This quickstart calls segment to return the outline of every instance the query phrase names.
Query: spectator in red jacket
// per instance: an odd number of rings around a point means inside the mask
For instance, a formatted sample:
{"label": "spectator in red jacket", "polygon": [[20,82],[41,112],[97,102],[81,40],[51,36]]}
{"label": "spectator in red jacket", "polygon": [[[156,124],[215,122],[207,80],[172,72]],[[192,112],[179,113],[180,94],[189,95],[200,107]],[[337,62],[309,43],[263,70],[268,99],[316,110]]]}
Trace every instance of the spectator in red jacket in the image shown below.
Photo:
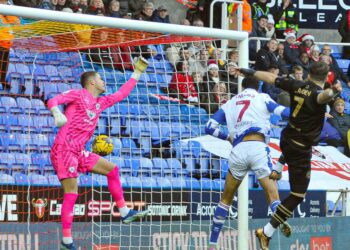
{"label": "spectator in red jacket", "polygon": [[191,76],[188,72],[189,72],[189,66],[187,61],[179,61],[176,65],[176,70],[173,75],[170,86],[169,87],[169,92],[174,93],[176,93],[176,97],[180,99],[181,100],[185,100],[191,102],[198,102],[198,93],[197,93],[195,85]]}

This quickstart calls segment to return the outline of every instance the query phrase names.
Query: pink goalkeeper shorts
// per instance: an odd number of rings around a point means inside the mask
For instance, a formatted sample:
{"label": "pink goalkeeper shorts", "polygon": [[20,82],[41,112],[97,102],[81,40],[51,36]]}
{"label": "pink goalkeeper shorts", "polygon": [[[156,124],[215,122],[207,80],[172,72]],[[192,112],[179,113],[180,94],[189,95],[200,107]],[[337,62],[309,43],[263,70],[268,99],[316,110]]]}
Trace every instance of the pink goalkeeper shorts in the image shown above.
{"label": "pink goalkeeper shorts", "polygon": [[57,174],[59,181],[68,178],[77,178],[79,173],[91,172],[94,167],[101,156],[91,152],[85,150],[78,152],[66,150],[62,145],[55,145],[52,149],[50,155],[53,166]]}

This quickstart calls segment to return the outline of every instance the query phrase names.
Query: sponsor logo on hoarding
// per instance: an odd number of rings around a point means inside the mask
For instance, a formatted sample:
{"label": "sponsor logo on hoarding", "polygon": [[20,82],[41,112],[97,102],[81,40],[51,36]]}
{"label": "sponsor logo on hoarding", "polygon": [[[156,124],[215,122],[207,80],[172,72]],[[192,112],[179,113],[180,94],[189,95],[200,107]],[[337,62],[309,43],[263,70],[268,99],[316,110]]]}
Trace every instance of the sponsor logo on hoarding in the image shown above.
{"label": "sponsor logo on hoarding", "polygon": [[307,243],[300,242],[298,238],[295,242],[296,243],[291,244],[290,246],[290,250],[309,250],[310,248],[309,249],[309,244]]}
{"label": "sponsor logo on hoarding", "polygon": [[17,214],[13,212],[17,211],[17,195],[11,194],[1,195],[0,208],[0,221],[5,221],[7,218],[7,221],[18,221],[18,214]]}
{"label": "sponsor logo on hoarding", "polygon": [[150,205],[146,208],[150,211],[149,215],[158,216],[187,216],[187,210],[188,206],[186,205]]}
{"label": "sponsor logo on hoarding", "polygon": [[35,209],[35,213],[36,215],[39,219],[43,218],[43,217],[45,213],[45,208],[47,205],[47,201],[46,197],[45,199],[38,198],[38,199],[33,198],[32,200],[32,204]]}
{"label": "sponsor logo on hoarding", "polygon": [[5,233],[5,234],[1,233],[0,236],[0,249],[17,249],[17,247],[20,249],[24,249],[31,250],[29,249],[35,250],[39,250],[39,235],[38,233],[24,234]]}
{"label": "sponsor logo on hoarding", "polygon": [[332,238],[328,236],[324,237],[311,237],[310,240],[310,250],[332,250]]}
{"label": "sponsor logo on hoarding", "polygon": [[[61,212],[62,204],[57,202],[57,200],[50,200],[49,213],[52,216],[60,216],[61,214]],[[85,210],[86,212],[85,205],[86,204],[76,204],[74,205],[74,209],[73,211],[74,215],[79,216],[77,215],[81,216],[85,215]]]}
{"label": "sponsor logo on hoarding", "polygon": [[[112,214],[113,217],[120,217],[120,215],[119,211],[115,202],[111,203],[111,201],[105,201],[107,200],[102,201],[92,200],[88,202],[88,211],[87,215],[91,217],[94,216],[99,216],[108,214]],[[141,211],[146,205],[147,204],[143,201],[136,201],[134,202],[126,202],[126,205],[131,209]]]}

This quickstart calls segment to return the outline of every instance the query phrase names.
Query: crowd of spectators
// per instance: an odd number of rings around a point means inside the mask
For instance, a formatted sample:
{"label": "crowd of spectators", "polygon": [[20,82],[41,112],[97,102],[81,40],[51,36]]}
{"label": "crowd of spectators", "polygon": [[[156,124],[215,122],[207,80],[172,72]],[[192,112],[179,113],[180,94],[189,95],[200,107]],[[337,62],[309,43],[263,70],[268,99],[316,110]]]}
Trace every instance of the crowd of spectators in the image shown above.
{"label": "crowd of spectators", "polygon": [[170,20],[167,8],[163,5],[156,7],[154,5],[151,1],[145,0],[27,0],[7,0],[8,4],[11,4],[28,7],[45,9],[50,10],[84,14],[107,16],[119,18],[124,18],[165,23],[170,23]]}

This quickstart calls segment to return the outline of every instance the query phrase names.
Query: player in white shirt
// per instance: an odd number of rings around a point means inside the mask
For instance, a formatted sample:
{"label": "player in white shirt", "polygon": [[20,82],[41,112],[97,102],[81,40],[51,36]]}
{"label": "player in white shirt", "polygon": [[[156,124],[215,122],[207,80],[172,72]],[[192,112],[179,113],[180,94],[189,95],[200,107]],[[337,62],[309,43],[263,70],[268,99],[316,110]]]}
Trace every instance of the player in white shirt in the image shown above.
{"label": "player in white shirt", "polygon": [[[271,170],[272,164],[267,143],[270,127],[270,114],[273,113],[288,119],[290,113],[290,109],[276,104],[269,95],[258,92],[260,82],[253,77],[247,77],[243,79],[242,85],[244,89],[241,93],[235,96],[221,107],[211,118],[208,122],[206,128],[206,133],[224,140],[229,140],[233,146],[229,158],[229,171],[226,178],[224,190],[220,201],[215,211],[209,245],[209,250],[216,249],[217,241],[222,227],[228,214],[229,208],[232,203],[234,195],[243,179],[249,170],[254,171],[256,176],[264,190],[271,209],[274,212],[280,203],[277,186],[275,181],[269,178]],[[289,237],[291,233],[290,225],[286,224],[280,227],[284,235]],[[220,124],[227,124],[229,135],[220,130]]]}

